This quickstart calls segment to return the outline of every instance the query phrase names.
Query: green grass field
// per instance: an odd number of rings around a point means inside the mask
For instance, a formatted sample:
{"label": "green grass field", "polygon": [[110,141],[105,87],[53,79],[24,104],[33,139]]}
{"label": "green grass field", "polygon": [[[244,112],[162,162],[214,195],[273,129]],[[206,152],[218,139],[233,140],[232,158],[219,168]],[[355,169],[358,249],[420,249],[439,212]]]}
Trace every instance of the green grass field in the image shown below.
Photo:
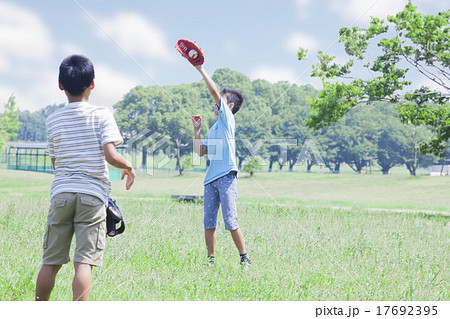
{"label": "green grass field", "polygon": [[[91,300],[365,300],[450,300],[449,267],[450,245],[450,216],[449,177],[421,177],[341,174],[259,173],[252,177],[241,174],[239,178],[238,215],[254,267],[242,268],[239,264],[239,256],[219,217],[216,263],[213,267],[204,267],[206,252],[203,236],[203,208],[201,203],[181,203],[170,199],[171,194],[202,194],[204,173],[188,173],[184,176],[166,177],[139,176],[131,191],[124,191],[124,182],[113,182],[112,197],[116,199],[126,217],[127,231],[116,238],[109,238],[103,267],[95,269]],[[33,300],[36,277],[40,267],[42,242],[49,202],[49,190],[53,175],[0,169],[0,300]],[[68,263],[60,272],[51,300],[71,300],[72,263]]]}

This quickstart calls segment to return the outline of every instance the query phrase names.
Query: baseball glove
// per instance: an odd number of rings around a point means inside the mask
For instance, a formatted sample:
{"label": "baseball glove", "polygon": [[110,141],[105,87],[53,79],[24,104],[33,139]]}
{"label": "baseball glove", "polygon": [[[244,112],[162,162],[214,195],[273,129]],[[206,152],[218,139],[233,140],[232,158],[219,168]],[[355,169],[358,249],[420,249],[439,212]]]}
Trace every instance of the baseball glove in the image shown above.
{"label": "baseball glove", "polygon": [[[113,237],[114,236],[123,233],[125,229],[125,225],[123,216],[120,210],[114,201],[110,198],[108,198],[108,203],[106,211],[107,213],[106,223],[107,225],[107,236]],[[116,230],[116,225],[118,224],[121,223],[120,227]]]}
{"label": "baseball glove", "polygon": [[184,57],[194,66],[201,65],[204,63],[204,55],[200,47],[196,44],[195,43],[185,39],[180,39],[177,43],[175,47],[181,54]]}

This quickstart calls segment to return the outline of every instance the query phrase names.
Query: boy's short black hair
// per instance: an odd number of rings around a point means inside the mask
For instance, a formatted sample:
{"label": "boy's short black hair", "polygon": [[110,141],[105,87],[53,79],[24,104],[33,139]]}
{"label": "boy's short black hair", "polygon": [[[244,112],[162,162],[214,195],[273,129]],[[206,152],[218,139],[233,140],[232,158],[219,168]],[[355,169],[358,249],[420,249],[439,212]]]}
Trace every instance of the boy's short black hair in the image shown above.
{"label": "boy's short black hair", "polygon": [[91,84],[95,76],[94,67],[91,61],[87,57],[80,55],[72,55],[65,58],[62,62],[59,69],[59,81],[63,87],[65,91],[74,96],[78,96],[82,94]]}
{"label": "boy's short black hair", "polygon": [[227,98],[227,103],[234,103],[234,108],[233,106],[232,113],[234,114],[239,111],[243,103],[244,99],[243,95],[239,92],[235,90],[225,88],[220,91],[221,96],[225,95]]}

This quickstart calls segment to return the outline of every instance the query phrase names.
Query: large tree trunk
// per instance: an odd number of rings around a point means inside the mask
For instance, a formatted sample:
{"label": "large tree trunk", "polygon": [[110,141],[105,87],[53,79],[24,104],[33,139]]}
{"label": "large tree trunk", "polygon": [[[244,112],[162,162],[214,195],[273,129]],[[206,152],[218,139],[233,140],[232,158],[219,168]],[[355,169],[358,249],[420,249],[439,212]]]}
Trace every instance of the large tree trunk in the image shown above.
{"label": "large tree trunk", "polygon": [[312,166],[314,165],[314,161],[310,160],[307,160],[307,172],[310,173],[311,171]]}
{"label": "large tree trunk", "polygon": [[411,176],[416,176],[416,168],[415,163],[410,163],[412,164],[406,163],[406,166],[408,170],[409,171]]}
{"label": "large tree trunk", "polygon": [[294,167],[296,162],[292,160],[293,161],[289,161],[289,171],[293,171],[293,167]]}
{"label": "large tree trunk", "polygon": [[144,170],[147,169],[147,147],[143,147],[142,152],[142,162],[141,166]]}
{"label": "large tree trunk", "polygon": [[175,140],[177,148],[177,154],[176,169],[180,170],[179,171],[179,175],[182,175],[183,169],[183,168],[181,165],[181,147],[189,145],[187,144],[183,144],[181,143],[183,134],[176,138]]}
{"label": "large tree trunk", "polygon": [[179,175],[182,175],[181,158],[181,140],[182,139],[178,138],[174,141],[176,141],[177,151],[176,169],[180,170],[179,171]]}
{"label": "large tree trunk", "polygon": [[339,174],[340,172],[340,167],[341,163],[339,162],[337,163],[335,163],[334,169],[333,173]]}
{"label": "large tree trunk", "polygon": [[414,127],[413,134],[413,148],[414,158],[414,162],[411,169],[410,168],[410,173],[412,176],[416,176],[416,171],[418,158],[417,157],[416,141],[416,137],[417,127]]}
{"label": "large tree trunk", "polygon": [[381,166],[381,170],[383,174],[384,175],[388,175],[389,173],[389,169],[390,171],[391,166]]}
{"label": "large tree trunk", "polygon": [[241,170],[242,168],[242,163],[244,159],[243,157],[238,157],[238,169]]}

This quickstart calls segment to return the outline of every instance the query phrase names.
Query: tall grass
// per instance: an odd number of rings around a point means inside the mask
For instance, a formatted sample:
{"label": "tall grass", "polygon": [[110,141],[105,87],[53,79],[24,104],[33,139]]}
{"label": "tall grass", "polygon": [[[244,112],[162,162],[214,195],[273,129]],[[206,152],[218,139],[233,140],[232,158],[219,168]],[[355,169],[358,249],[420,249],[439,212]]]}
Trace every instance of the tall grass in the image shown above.
{"label": "tall grass", "polygon": [[[212,267],[205,267],[206,252],[202,230],[203,207],[198,203],[182,203],[170,200],[173,184],[181,185],[193,180],[187,177],[169,179],[165,185],[160,183],[161,196],[145,192],[145,185],[139,183],[133,192],[122,191],[123,184],[114,184],[114,194],[126,218],[127,226],[125,233],[115,238],[108,238],[103,267],[95,268],[91,300],[449,300],[449,217],[444,214],[425,214],[418,211],[411,213],[370,210],[363,207],[335,208],[324,202],[308,205],[303,202],[246,196],[238,202],[239,222],[244,234],[249,254],[254,266],[245,268],[239,266],[239,256],[230,236],[219,217],[216,258],[218,263]],[[41,246],[49,203],[48,196],[49,179],[44,174],[30,175],[19,175],[6,184],[8,177],[6,172],[0,186],[0,300],[33,300],[34,287],[41,260]],[[71,300],[71,284],[73,269],[70,262],[60,270],[51,300]],[[153,179],[146,180],[149,190],[156,188]],[[258,182],[263,186],[267,186],[262,176]]]}

